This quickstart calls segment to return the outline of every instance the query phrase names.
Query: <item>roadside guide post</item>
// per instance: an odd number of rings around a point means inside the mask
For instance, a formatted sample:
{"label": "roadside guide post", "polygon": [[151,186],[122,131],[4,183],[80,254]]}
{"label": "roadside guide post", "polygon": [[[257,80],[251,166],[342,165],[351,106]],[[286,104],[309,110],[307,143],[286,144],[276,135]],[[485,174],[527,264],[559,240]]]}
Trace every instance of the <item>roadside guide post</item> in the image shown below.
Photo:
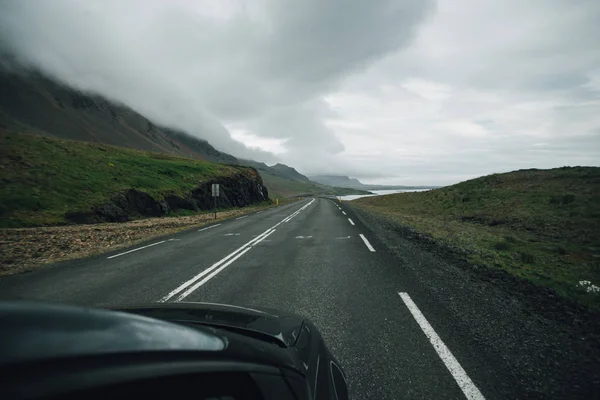
{"label": "roadside guide post", "polygon": [[219,197],[219,191],[220,187],[219,184],[212,184],[212,196],[214,200],[214,217],[216,221],[217,215],[217,207],[216,198]]}

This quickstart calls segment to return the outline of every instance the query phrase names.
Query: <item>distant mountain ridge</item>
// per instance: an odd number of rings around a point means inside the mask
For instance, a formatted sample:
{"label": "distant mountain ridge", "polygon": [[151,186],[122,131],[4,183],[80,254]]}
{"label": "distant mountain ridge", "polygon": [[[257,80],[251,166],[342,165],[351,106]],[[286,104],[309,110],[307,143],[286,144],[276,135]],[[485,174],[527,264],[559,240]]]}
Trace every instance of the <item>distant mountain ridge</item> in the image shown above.
{"label": "distant mountain ridge", "polygon": [[319,175],[317,176],[310,176],[309,179],[315,182],[322,184],[336,187],[363,190],[391,190],[414,189],[429,189],[436,188],[439,186],[415,186],[393,185],[381,185],[363,184],[357,179],[346,176],[332,175]]}
{"label": "distant mountain ridge", "polygon": [[361,188],[364,186],[358,179],[354,178],[349,178],[348,176],[328,175],[319,175],[317,176],[312,176],[308,178],[316,182],[324,184],[338,187],[355,188]]}
{"label": "distant mountain ridge", "polygon": [[271,169],[275,171],[280,176],[285,177],[291,180],[302,182],[309,183],[311,182],[309,178],[301,174],[295,169],[284,164],[279,163],[272,166],[271,165]]}

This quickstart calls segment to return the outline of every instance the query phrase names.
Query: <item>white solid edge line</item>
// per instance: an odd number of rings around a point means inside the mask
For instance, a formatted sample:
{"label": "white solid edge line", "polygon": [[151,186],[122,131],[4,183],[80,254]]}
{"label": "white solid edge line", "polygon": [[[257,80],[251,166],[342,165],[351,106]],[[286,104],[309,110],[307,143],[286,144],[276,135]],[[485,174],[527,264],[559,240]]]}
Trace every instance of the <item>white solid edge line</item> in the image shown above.
{"label": "white solid edge line", "polygon": [[346,212],[342,211],[343,216],[344,215],[347,215]]}
{"label": "white solid edge line", "polygon": [[348,218],[348,220],[350,223],[350,224],[354,226],[356,224],[351,220],[353,219]]}
{"label": "white solid edge line", "polygon": [[117,257],[134,252],[160,244],[164,243],[168,240],[164,240],[148,245],[144,246],[134,249],[121,253],[111,256],[107,257],[107,259],[111,259]]}
{"label": "white solid edge line", "polygon": [[244,249],[251,245],[265,236],[270,234],[278,226],[297,215],[301,211],[303,210],[315,201],[313,198],[310,202],[275,225],[240,247],[236,250],[215,263],[210,267],[199,273],[190,279],[186,281],[169,293],[161,298],[158,302],[165,302],[190,286],[194,284],[196,281],[212,271]]}
{"label": "white solid edge line", "polygon": [[184,299],[205,283],[218,274],[218,273],[231,264],[251,249],[247,247],[245,250],[238,254],[233,258],[211,273],[203,279],[195,284],[189,288],[178,297],[175,301],[179,302]]}
{"label": "white solid edge line", "polygon": [[248,217],[248,215],[244,215],[246,216],[242,216],[235,219],[237,220],[242,219]]}
{"label": "white solid edge line", "polygon": [[200,231],[204,231],[210,229],[221,225],[222,224],[218,224],[214,225],[197,230],[200,232]]}
{"label": "white solid edge line", "polygon": [[468,400],[485,400],[485,398],[469,377],[466,372],[459,363],[448,348],[437,334],[408,294],[404,292],[397,292],[413,316],[420,327],[427,337],[464,394]]}
{"label": "white solid edge line", "polygon": [[375,252],[375,250],[374,248],[363,234],[359,234],[359,235],[367,247],[371,252]]}

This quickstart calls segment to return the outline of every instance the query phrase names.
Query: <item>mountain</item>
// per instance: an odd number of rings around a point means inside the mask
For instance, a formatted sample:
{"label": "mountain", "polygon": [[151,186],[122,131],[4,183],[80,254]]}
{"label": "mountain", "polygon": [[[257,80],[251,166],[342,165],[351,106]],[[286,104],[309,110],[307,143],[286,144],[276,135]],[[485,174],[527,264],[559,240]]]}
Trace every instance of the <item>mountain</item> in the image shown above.
{"label": "mountain", "polygon": [[276,172],[277,175],[291,180],[300,182],[311,183],[310,179],[305,176],[301,174],[295,169],[284,164],[279,163],[272,166],[271,169]]}
{"label": "mountain", "polygon": [[240,159],[239,164],[245,166],[249,166],[255,168],[260,174],[263,179],[264,183],[268,188],[272,198],[282,198],[302,195],[321,194],[337,194],[334,188],[316,183],[311,181],[305,176],[297,172],[295,169],[283,164],[277,164],[273,166],[269,166],[262,162],[257,162],[252,160]]}
{"label": "mountain", "polygon": [[0,128],[22,133],[44,134],[66,139],[100,143],[182,156],[216,162],[235,164],[238,160],[231,155],[218,151],[206,141],[172,129],[158,126],[143,116],[129,108],[109,101],[99,96],[89,95],[63,85],[37,74],[26,74],[0,72]]}
{"label": "mountain", "polygon": [[258,171],[270,192],[278,198],[309,194],[344,194],[348,192],[312,182],[293,168],[283,164],[269,166],[261,162],[240,159],[216,149],[204,140],[181,131],[157,125],[142,115],[127,107],[108,100],[100,96],[88,94],[56,82],[37,73],[16,73],[0,71],[0,131],[8,133],[34,134],[122,147],[220,163],[231,164],[253,167]]}
{"label": "mountain", "polygon": [[362,189],[365,185],[361,183],[358,179],[354,178],[349,178],[348,176],[326,175],[321,175],[317,176],[311,176],[309,179],[316,182],[327,185],[338,187],[353,188],[357,188]]}
{"label": "mountain", "polygon": [[346,176],[330,175],[320,175],[318,176],[312,176],[308,178],[315,182],[322,184],[341,188],[345,188],[361,190],[392,190],[415,189],[433,189],[439,186],[414,186],[392,185],[381,185],[363,184],[357,179]]}

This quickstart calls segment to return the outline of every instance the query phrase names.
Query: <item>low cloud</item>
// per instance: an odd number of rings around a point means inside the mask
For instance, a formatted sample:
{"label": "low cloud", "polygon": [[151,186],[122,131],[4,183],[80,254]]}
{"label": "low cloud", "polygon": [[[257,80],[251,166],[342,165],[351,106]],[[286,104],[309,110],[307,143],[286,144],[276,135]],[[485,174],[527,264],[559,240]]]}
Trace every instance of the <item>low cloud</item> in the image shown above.
{"label": "low cloud", "polygon": [[157,122],[183,129],[234,155],[269,162],[283,161],[308,174],[337,173],[359,177],[370,183],[445,184],[488,173],[529,167],[545,168],[566,165],[597,165],[600,158],[600,51],[595,40],[600,36],[600,3],[592,1],[535,0],[531,2],[462,0],[438,2],[417,0],[331,1],[202,1],[172,0],[116,1],[50,0],[35,2],[0,0],[0,47],[25,63],[69,84],[123,102]]}

